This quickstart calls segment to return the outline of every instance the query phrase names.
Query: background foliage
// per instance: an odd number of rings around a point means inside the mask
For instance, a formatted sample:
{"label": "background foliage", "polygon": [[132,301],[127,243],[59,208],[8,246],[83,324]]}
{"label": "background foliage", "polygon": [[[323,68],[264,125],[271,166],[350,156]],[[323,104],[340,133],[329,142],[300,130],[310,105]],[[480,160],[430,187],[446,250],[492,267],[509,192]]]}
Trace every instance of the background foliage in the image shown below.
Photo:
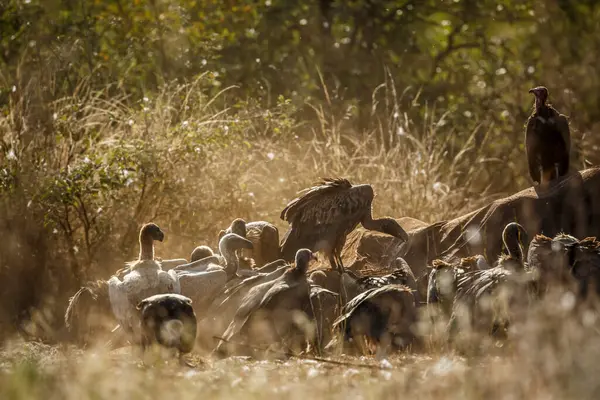
{"label": "background foliage", "polygon": [[376,213],[434,221],[455,216],[495,197],[530,185],[524,164],[523,125],[531,110],[530,86],[547,85],[554,105],[571,118],[575,169],[599,162],[600,86],[597,51],[600,46],[600,5],[590,0],[494,1],[482,0],[388,1],[182,0],[0,0],[0,243],[0,324],[51,339],[59,336],[60,315],[70,292],[87,279],[105,277],[135,256],[137,228],[150,219],[166,229],[168,241],[156,251],[165,258],[185,256],[195,244],[214,241],[217,231],[236,216],[278,222],[279,210],[297,191],[322,175],[342,175],[374,184],[378,195]]}

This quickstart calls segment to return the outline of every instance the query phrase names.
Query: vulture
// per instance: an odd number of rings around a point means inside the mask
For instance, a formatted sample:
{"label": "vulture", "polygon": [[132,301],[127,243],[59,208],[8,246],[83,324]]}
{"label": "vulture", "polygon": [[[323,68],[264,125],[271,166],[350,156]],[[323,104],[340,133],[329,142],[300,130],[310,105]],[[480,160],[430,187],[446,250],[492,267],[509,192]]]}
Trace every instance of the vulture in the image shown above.
{"label": "vulture", "polygon": [[312,283],[328,290],[339,294],[341,286],[341,275],[336,271],[331,269],[327,270],[319,269],[309,274],[309,279]]}
{"label": "vulture", "polygon": [[184,363],[181,356],[192,351],[196,338],[197,323],[195,314],[192,305],[192,300],[184,296],[177,294],[159,294],[147,298],[143,300],[136,306],[140,314],[141,326],[141,345],[144,350],[155,343],[165,347],[178,350],[180,362]]}
{"label": "vulture", "polygon": [[399,284],[408,287],[415,295],[417,303],[419,303],[416,279],[408,263],[403,258],[399,257],[392,261],[390,266],[393,270],[390,274],[379,276],[368,276],[357,279],[357,284],[362,287],[369,288],[374,288],[381,287],[392,284]]}
{"label": "vulture", "polygon": [[453,325],[460,322],[458,318],[466,314],[471,325],[475,322],[494,334],[498,333],[503,334],[508,324],[508,313],[516,300],[522,300],[520,288],[524,287],[529,289],[529,285],[522,285],[522,283],[531,283],[532,274],[526,274],[523,242],[527,240],[527,233],[521,225],[513,222],[506,225],[502,233],[504,247],[507,252],[499,257],[495,267],[489,269],[466,272],[459,276],[456,281],[456,290],[451,321]]}
{"label": "vulture", "polygon": [[260,221],[246,222],[242,219],[238,218],[233,221],[230,227],[220,232],[219,238],[228,233],[235,233],[250,240],[254,246],[253,250],[247,252],[244,256],[249,259],[253,259],[256,269],[279,259],[280,259],[279,238],[279,233],[277,227],[270,223],[265,221]]}
{"label": "vulture", "polygon": [[312,314],[312,308],[310,302],[310,285],[306,275],[310,261],[315,259],[314,253],[307,249],[299,249],[296,254],[294,267],[289,268],[279,277],[271,281],[254,286],[244,297],[231,322],[223,335],[225,341],[221,341],[215,350],[217,354],[223,355],[229,352],[225,349],[230,347],[228,342],[236,342],[239,335],[243,336],[253,343],[268,344],[288,342],[288,347],[292,348],[305,342],[308,318],[307,313]]}
{"label": "vulture", "polygon": [[[344,343],[352,342],[355,348],[364,355],[372,351],[370,344],[376,345],[378,353],[387,351],[390,347],[398,349],[405,348],[409,345],[414,343],[416,337],[413,330],[418,317],[412,290],[403,285],[393,284],[389,284],[369,289],[355,297],[343,306],[340,317],[333,322],[333,329],[342,332]],[[327,347],[332,347],[338,342],[334,339]]]}
{"label": "vulture", "polygon": [[115,276],[111,277],[108,282],[108,290],[111,306],[114,314],[121,327],[128,333],[134,333],[134,337],[139,337],[136,332],[139,327],[139,320],[136,308],[140,301],[152,295],[166,293],[180,293],[180,286],[178,277],[175,270],[163,271],[160,265],[154,258],[154,247],[153,242],[157,240],[163,242],[164,234],[156,224],[148,223],[141,228],[139,237],[140,251],[138,260],[129,264],[129,271],[124,276],[122,280]]}
{"label": "vulture", "polygon": [[[228,281],[238,277],[238,272],[239,262],[237,254],[237,250],[242,249],[252,249],[252,243],[246,239],[234,233],[230,233],[222,237],[219,243],[219,249],[225,261],[224,267],[218,264],[209,263],[203,270],[198,270],[176,269],[181,288],[181,294],[192,299],[196,312],[198,313],[209,305],[213,298],[219,291],[223,290]],[[206,259],[195,261],[197,263]]]}
{"label": "vulture", "polygon": [[281,248],[282,257],[289,261],[293,258],[297,250],[301,248],[307,248],[314,252],[322,251],[332,267],[340,272],[344,270],[341,254],[347,235],[360,223],[364,228],[388,234],[407,242],[408,238],[407,234],[394,218],[372,219],[372,202],[374,198],[373,188],[369,184],[353,185],[346,179],[324,179],[320,184],[306,190],[301,196],[291,201],[283,210],[280,215],[281,219],[288,222],[290,226],[282,241]]}
{"label": "vulture", "polygon": [[572,273],[578,286],[578,294],[583,300],[592,294],[600,295],[600,242],[594,237],[590,237],[582,240],[575,247],[574,261],[572,269]]}
{"label": "vulture", "polygon": [[487,269],[488,267],[484,257],[480,255],[470,257],[462,258],[457,262],[452,263],[441,260],[433,260],[428,279],[427,292],[427,304],[431,305],[435,304],[439,306],[444,314],[448,317],[451,315],[456,291],[456,283],[466,272]]}
{"label": "vulture", "polygon": [[574,237],[564,233],[560,233],[553,238],[540,234],[536,235],[530,244],[527,256],[527,263],[529,268],[537,277],[537,284],[538,294],[544,293],[551,287],[557,286],[562,287],[573,283],[571,271],[575,261],[576,248],[580,242]]}
{"label": "vulture", "polygon": [[567,174],[569,170],[570,144],[570,130],[567,118],[547,103],[549,90],[545,87],[541,86],[528,90],[535,98],[535,109],[527,121],[525,143],[530,176],[534,182],[542,184]]}
{"label": "vulture", "polygon": [[341,306],[339,294],[324,288],[318,285],[310,285],[310,302],[315,323],[316,330],[316,334],[311,346],[320,354],[325,348],[332,338],[332,328]]}
{"label": "vulture", "polygon": [[205,245],[200,245],[202,246],[197,246],[192,252],[190,258],[190,262],[192,263],[194,262],[205,258],[214,256],[214,252],[213,251],[210,247]]}
{"label": "vulture", "polygon": [[[226,329],[232,320],[242,300],[252,288],[261,284],[273,281],[283,275],[290,265],[285,264],[268,273],[259,273],[253,276],[247,277],[241,281],[233,280],[227,283],[224,290],[215,296],[206,314],[206,318],[200,322],[204,333],[209,333],[210,338],[222,334]],[[215,347],[213,342],[210,347]]]}

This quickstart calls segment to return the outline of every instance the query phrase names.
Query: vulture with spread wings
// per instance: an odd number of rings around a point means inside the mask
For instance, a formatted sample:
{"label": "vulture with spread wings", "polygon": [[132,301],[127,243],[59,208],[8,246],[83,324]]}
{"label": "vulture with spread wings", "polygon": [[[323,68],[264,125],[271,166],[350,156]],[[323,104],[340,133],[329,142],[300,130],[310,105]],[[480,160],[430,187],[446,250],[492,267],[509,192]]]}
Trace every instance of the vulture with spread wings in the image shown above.
{"label": "vulture with spread wings", "polygon": [[307,248],[315,252],[322,251],[328,259],[332,268],[343,272],[341,253],[347,236],[360,223],[367,229],[389,234],[405,242],[409,239],[407,234],[394,218],[373,219],[371,206],[374,196],[373,188],[369,184],[353,185],[346,179],[325,179],[318,185],[308,189],[304,194],[290,202],[283,210],[280,217],[291,224],[283,239],[281,246],[282,257],[289,261],[293,260],[297,250],[301,248]]}

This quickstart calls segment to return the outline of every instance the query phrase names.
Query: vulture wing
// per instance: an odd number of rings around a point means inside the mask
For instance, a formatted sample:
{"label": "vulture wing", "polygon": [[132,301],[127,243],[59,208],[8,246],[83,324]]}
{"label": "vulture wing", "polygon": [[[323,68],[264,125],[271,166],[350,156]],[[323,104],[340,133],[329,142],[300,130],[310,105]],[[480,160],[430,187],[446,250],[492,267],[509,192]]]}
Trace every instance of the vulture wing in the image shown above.
{"label": "vulture wing", "polygon": [[123,284],[118,277],[114,276],[108,281],[108,289],[111,306],[114,315],[120,325],[127,331],[131,331],[131,324],[132,306],[130,305],[126,290]]}
{"label": "vulture wing", "polygon": [[[408,311],[403,309],[410,307],[410,315],[414,317],[414,298],[410,289],[402,285],[388,285],[383,287],[370,289],[357,296],[344,306],[341,316],[336,319],[333,324],[334,330],[346,325],[346,330],[352,325],[348,323],[354,317],[357,312],[367,306],[365,310],[370,316],[375,317],[379,316],[385,318],[389,317],[392,313]],[[377,321],[377,324],[387,324],[388,321]],[[377,312],[372,312],[377,309]]]}
{"label": "vulture wing", "polygon": [[369,212],[374,195],[371,185],[361,185],[353,186],[347,179],[326,179],[319,185],[311,188],[305,193],[288,204],[281,213],[281,218],[291,224],[290,228],[283,238],[281,248],[283,259],[292,260],[297,250],[301,248],[308,248],[313,251],[319,251],[321,246],[320,242],[327,239],[334,240],[339,237],[344,237],[356,227],[362,220],[365,214]]}
{"label": "vulture wing", "polygon": [[568,119],[549,105],[539,111],[534,112],[528,119],[526,130],[526,139],[525,141],[529,168],[532,179],[536,182],[540,182],[541,177],[539,172],[540,166],[545,170],[554,169],[554,164],[559,163],[559,174],[564,175],[569,172],[570,142],[570,131]]}
{"label": "vulture wing", "polygon": [[529,117],[526,128],[526,133],[525,142],[527,158],[530,176],[534,182],[541,182],[540,168],[541,162],[541,143],[540,132],[536,129],[537,115],[534,114]]}

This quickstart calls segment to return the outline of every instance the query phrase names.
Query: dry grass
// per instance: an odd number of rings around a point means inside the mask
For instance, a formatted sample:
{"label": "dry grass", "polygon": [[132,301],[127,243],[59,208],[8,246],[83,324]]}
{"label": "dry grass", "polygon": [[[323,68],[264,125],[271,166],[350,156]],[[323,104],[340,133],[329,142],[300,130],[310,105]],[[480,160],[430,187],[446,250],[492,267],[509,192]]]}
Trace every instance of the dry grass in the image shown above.
{"label": "dry grass", "polygon": [[[154,221],[166,232],[166,241],[157,247],[157,256],[164,258],[186,257],[197,244],[216,245],[217,233],[236,217],[274,222],[283,234],[286,227],[279,217],[280,210],[301,190],[324,176],[343,176],[357,183],[372,183],[376,192],[374,215],[409,216],[431,222],[468,212],[499,194],[493,192],[490,178],[494,173],[494,161],[486,160],[482,151],[490,125],[481,124],[474,132],[463,132],[445,122],[448,116],[426,106],[414,106],[413,114],[423,113],[423,120],[413,121],[400,108],[400,96],[390,84],[378,88],[374,94],[373,112],[380,116],[373,129],[358,133],[353,130],[354,123],[350,115],[335,115],[315,106],[317,125],[300,122],[293,104],[282,98],[274,109],[266,110],[251,103],[238,104],[227,97],[236,88],[226,88],[213,98],[206,95],[211,77],[206,75],[189,84],[165,86],[162,91],[135,101],[125,96],[107,96],[105,91],[93,91],[83,82],[72,96],[50,103],[42,113],[49,117],[43,130],[34,129],[34,121],[40,121],[38,108],[27,109],[27,92],[16,94],[11,114],[0,117],[2,144],[0,230],[8,239],[0,244],[0,262],[8,267],[0,271],[1,300],[0,319],[7,326],[27,326],[28,334],[54,341],[62,337],[61,321],[67,299],[85,280],[105,278],[137,255],[137,230],[143,222]],[[34,332],[28,321],[37,315]]]}
{"label": "dry grass", "polygon": [[[319,124],[309,125],[296,121],[293,106],[284,100],[272,111],[246,104],[227,104],[227,89],[214,99],[205,96],[203,76],[194,84],[166,87],[161,93],[135,103],[125,98],[106,98],[102,92],[87,91],[85,84],[72,96],[50,106],[52,118],[45,135],[35,135],[21,126],[27,111],[15,106],[11,115],[0,117],[2,148],[0,231],[6,239],[0,243],[0,327],[5,337],[15,338],[13,327],[18,327],[22,337],[41,339],[53,345],[44,345],[37,341],[6,341],[0,354],[0,399],[48,398],[216,398],[325,397],[348,398],[414,397],[430,399],[501,398],[590,398],[598,396],[595,369],[600,346],[595,330],[549,305],[519,328],[514,340],[500,347],[477,335],[471,344],[482,343],[486,350],[466,357],[437,344],[421,354],[390,355],[391,368],[374,370],[302,360],[275,361],[215,360],[194,354],[197,369],[183,369],[171,361],[142,364],[129,350],[108,353],[99,348],[77,350],[63,344],[62,318],[68,297],[85,279],[105,278],[136,255],[136,231],[141,223],[152,219],[166,231],[166,242],[157,246],[157,256],[165,258],[184,257],[198,244],[215,244],[218,231],[236,217],[274,222],[284,231],[278,212],[297,192],[323,176],[338,176],[373,184],[377,194],[373,212],[377,215],[408,216],[431,222],[463,214],[499,195],[492,190],[499,163],[482,153],[490,124],[482,123],[476,131],[465,132],[444,122],[446,116],[426,106],[411,113],[424,116],[416,122],[399,109],[399,96],[393,87],[378,88],[373,97],[380,123],[365,132],[353,132],[351,117],[332,115],[315,106]],[[379,365],[379,360],[347,357],[342,360]]]}
{"label": "dry grass", "polygon": [[[464,347],[462,353],[434,348],[419,353],[395,354],[379,361],[371,357],[354,357],[340,356],[333,359],[349,364],[342,366],[302,359],[256,361],[237,358],[218,360],[196,354],[189,357],[197,366],[193,368],[181,367],[172,359],[167,358],[141,361],[140,355],[127,348],[107,353],[99,347],[83,351],[68,347],[47,346],[39,343],[14,342],[6,345],[0,356],[0,397],[7,399],[43,398],[47,399],[160,398],[196,398],[200,395],[212,398],[307,398],[375,398],[472,399],[485,398],[494,399],[533,398],[538,399],[597,398],[600,388],[596,378],[598,370],[597,358],[600,354],[600,339],[597,333],[597,319],[595,311],[582,311],[574,317],[571,298],[567,295],[534,308],[528,318],[514,325],[509,342],[495,342],[483,336],[470,337],[468,349]],[[350,364],[367,364],[377,368],[366,368]]]}

